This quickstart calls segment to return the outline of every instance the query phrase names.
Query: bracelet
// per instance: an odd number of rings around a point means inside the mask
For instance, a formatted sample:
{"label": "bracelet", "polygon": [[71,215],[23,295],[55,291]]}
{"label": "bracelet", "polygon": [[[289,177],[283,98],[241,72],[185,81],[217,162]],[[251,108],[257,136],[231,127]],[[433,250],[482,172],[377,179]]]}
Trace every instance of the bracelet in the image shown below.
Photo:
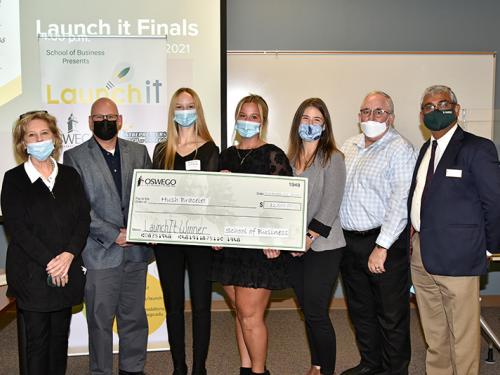
{"label": "bracelet", "polygon": [[310,232],[306,232],[306,237],[308,237],[312,242],[316,239]]}

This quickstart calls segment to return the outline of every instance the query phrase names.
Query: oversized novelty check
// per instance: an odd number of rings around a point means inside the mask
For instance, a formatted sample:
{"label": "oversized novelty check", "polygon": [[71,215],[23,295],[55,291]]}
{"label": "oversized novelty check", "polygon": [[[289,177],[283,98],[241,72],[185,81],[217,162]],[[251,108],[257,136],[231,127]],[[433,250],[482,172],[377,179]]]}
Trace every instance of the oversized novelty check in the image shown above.
{"label": "oversized novelty check", "polygon": [[129,219],[127,229],[127,241],[132,242],[158,243],[251,248],[270,248],[295,251],[303,251],[305,246],[307,207],[307,179],[294,177],[210,172],[197,172],[154,170],[135,170],[129,210]]}

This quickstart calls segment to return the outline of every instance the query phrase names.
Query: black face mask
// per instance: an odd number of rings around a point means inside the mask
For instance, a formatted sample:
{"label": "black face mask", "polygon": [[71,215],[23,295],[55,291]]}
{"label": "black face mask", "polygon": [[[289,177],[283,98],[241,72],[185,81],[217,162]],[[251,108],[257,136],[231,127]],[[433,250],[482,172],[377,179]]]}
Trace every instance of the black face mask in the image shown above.
{"label": "black face mask", "polygon": [[424,124],[429,130],[434,131],[438,131],[446,128],[453,123],[457,121],[457,116],[453,110],[435,110],[431,112],[426,114],[425,113],[423,120]]}
{"label": "black face mask", "polygon": [[117,125],[117,121],[101,120],[103,121],[94,121],[93,124],[93,131],[94,135],[100,139],[105,140],[109,140],[113,138],[117,133],[118,132]]}

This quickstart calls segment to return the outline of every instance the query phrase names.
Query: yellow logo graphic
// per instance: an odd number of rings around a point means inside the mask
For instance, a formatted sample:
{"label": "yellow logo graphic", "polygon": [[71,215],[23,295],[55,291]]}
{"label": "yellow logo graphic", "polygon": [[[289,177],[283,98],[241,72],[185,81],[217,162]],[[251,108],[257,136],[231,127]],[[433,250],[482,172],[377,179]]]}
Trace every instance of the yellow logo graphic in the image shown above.
{"label": "yellow logo graphic", "polygon": [[22,93],[22,85],[21,76],[18,76],[4,85],[0,85],[0,106],[8,102]]}

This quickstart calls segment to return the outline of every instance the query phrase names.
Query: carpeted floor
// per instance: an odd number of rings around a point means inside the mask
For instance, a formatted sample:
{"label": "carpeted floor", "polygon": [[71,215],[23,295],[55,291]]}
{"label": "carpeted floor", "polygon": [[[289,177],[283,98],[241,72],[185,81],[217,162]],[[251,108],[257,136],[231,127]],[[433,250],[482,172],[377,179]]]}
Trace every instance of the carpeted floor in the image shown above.
{"label": "carpeted floor", "polygon": [[[304,375],[309,367],[309,354],[305,337],[304,326],[299,313],[295,310],[273,310],[268,313],[267,320],[269,328],[269,348],[268,367],[273,375]],[[239,362],[233,330],[233,319],[230,312],[212,312],[212,337],[207,367],[209,375],[234,375],[238,373]],[[344,370],[357,364],[360,359],[355,345],[354,338],[345,310],[332,310],[331,315],[337,335],[337,374]],[[11,310],[0,314],[0,375],[13,375],[18,374],[16,326],[15,319],[15,313]],[[409,373],[413,375],[425,374],[424,365],[425,348],[417,317],[416,310],[412,309],[411,331],[412,337],[412,358]],[[170,375],[172,371],[171,359],[168,352],[149,353],[145,370],[148,375]],[[79,375],[88,373],[88,357],[69,357],[67,375]],[[498,335],[500,333],[500,308],[493,308],[489,307],[482,310],[483,316]],[[496,364],[490,366],[481,361],[481,375],[500,375],[500,353],[495,351]],[[483,340],[482,360],[486,358],[487,350],[486,342]],[[191,346],[190,328],[187,329],[187,347]],[[189,328],[191,321],[191,316],[187,313],[187,323]],[[117,362],[115,357],[115,374]]]}

